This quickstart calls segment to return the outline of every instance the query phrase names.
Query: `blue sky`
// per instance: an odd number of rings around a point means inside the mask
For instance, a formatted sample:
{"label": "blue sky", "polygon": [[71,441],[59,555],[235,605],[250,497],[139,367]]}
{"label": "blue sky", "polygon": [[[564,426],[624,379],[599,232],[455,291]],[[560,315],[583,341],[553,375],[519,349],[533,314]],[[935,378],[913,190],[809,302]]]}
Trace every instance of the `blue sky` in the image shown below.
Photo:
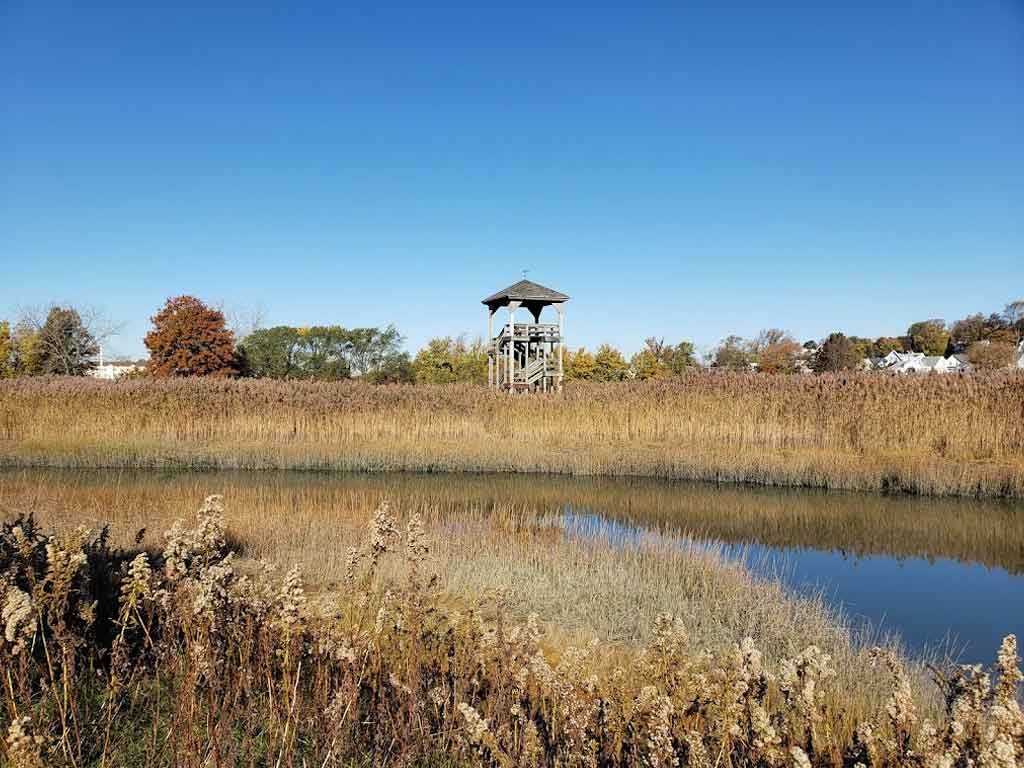
{"label": "blue sky", "polygon": [[188,293],[236,307],[263,306],[269,324],[399,325],[414,350],[432,336],[485,330],[481,298],[529,273],[530,278],[572,295],[566,318],[572,346],[608,341],[634,351],[648,334],[710,346],[724,335],[780,325],[804,340],[838,329],[863,335],[901,332],[913,320],[995,310],[1024,294],[1024,4],[1017,0],[851,2],[479,3],[138,3],[2,0],[0,21],[0,317],[15,315],[17,306],[57,300],[95,305],[125,325],[110,350],[139,355],[149,318],[168,295]]}

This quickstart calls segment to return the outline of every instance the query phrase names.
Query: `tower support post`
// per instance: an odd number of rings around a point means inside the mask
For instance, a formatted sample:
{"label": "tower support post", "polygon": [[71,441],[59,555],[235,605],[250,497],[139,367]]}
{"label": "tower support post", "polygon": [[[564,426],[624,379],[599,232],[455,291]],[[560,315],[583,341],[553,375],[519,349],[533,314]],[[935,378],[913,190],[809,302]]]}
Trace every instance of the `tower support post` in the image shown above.
{"label": "tower support post", "polygon": [[564,378],[564,359],[563,355],[564,337],[564,308],[562,303],[555,303],[554,305],[558,318],[558,362],[557,360],[558,368],[556,390],[561,392]]}
{"label": "tower support post", "polygon": [[492,388],[497,385],[494,379],[495,373],[495,343],[493,335],[493,322],[494,310],[488,307],[487,330],[487,345],[488,367],[488,387]]}

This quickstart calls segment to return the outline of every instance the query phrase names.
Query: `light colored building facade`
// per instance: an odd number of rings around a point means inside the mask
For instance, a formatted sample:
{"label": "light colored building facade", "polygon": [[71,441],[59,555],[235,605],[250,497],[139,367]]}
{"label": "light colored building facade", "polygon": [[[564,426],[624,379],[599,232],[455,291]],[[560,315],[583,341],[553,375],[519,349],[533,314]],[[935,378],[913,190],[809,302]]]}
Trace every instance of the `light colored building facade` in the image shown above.
{"label": "light colored building facade", "polygon": [[940,356],[928,356],[918,352],[902,352],[892,351],[883,357],[865,359],[862,367],[868,370],[876,370],[899,374],[916,373],[939,373],[966,372],[972,368],[964,355]]}
{"label": "light colored building facade", "polygon": [[115,362],[101,363],[89,372],[91,377],[107,380],[114,380],[128,374],[142,369],[141,365],[135,363],[124,361],[117,361]]}

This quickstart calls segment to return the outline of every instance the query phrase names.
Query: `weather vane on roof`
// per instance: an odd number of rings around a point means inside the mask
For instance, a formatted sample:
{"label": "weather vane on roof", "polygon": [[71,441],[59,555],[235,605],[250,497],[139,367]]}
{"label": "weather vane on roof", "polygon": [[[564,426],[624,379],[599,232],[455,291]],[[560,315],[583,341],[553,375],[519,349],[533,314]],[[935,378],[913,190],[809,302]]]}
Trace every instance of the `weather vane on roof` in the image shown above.
{"label": "weather vane on roof", "polygon": [[532,270],[527,269],[523,269],[522,272],[524,281],[527,277],[527,273]]}

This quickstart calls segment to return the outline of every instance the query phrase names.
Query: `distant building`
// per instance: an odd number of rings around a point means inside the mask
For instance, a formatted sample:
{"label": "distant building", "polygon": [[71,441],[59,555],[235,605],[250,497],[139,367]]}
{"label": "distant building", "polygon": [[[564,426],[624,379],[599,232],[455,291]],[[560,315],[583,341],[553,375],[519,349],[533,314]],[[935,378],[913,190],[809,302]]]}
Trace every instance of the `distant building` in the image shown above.
{"label": "distant building", "polygon": [[867,358],[862,362],[862,368],[868,370],[878,370],[894,373],[936,373],[965,372],[971,370],[971,366],[965,355],[954,355],[949,357],[939,356],[928,356],[918,352],[902,352],[892,351],[883,357]]}
{"label": "distant building", "polygon": [[122,376],[144,369],[145,361],[118,360],[104,361],[101,349],[99,363],[95,368],[89,371],[89,375],[95,378],[107,380],[114,380]]}
{"label": "distant building", "polygon": [[142,369],[143,366],[130,362],[110,362],[98,366],[89,372],[89,375],[96,378],[107,380],[113,380],[125,375]]}

